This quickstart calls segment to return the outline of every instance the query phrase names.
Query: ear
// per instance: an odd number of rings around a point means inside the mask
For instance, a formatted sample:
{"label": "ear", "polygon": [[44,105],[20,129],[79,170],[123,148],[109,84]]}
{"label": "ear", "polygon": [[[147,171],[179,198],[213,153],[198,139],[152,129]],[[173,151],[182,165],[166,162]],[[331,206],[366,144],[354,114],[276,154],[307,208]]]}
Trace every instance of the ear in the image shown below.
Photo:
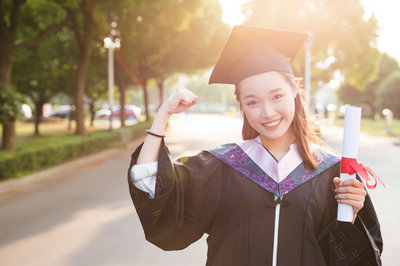
{"label": "ear", "polygon": [[294,82],[294,86],[292,86],[292,90],[294,97],[294,99],[297,95],[299,89],[301,85],[301,80],[299,79],[295,79]]}
{"label": "ear", "polygon": [[241,104],[240,103],[240,108],[241,116],[244,120],[245,114],[245,112]]}

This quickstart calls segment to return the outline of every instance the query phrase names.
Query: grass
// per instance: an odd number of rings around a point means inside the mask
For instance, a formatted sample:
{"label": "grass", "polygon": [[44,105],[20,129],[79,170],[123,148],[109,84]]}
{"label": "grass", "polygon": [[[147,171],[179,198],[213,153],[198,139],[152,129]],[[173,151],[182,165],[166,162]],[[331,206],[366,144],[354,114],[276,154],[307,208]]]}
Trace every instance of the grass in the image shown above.
{"label": "grass", "polygon": [[[75,121],[71,121],[70,129],[68,125],[69,123],[67,119],[50,118],[46,118],[39,126],[39,136],[34,136],[34,123],[27,121],[17,121],[16,126],[17,142],[20,143],[33,138],[40,138],[60,135],[67,134],[74,134],[75,130]],[[90,122],[88,119],[85,123],[86,129],[88,132],[100,130],[109,128],[109,126],[102,121],[95,121],[93,126],[90,126]],[[0,127],[0,139],[2,136],[2,127]]]}
{"label": "grass", "polygon": [[[361,131],[369,133],[375,135],[386,135],[385,128],[385,124],[384,120],[363,119],[362,118],[361,125]],[[392,131],[395,135],[400,134],[400,119],[395,119],[397,120],[393,120],[392,127]],[[336,121],[335,125],[339,126],[343,126],[345,120],[341,119]],[[399,136],[397,138],[400,140]]]}

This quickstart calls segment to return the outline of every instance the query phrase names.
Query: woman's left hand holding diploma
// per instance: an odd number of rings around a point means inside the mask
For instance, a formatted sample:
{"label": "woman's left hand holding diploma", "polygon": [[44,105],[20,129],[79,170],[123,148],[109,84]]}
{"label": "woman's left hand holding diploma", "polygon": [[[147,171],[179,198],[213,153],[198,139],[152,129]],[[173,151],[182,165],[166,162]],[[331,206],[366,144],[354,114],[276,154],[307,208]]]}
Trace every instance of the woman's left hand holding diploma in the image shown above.
{"label": "woman's left hand holding diploma", "polygon": [[352,223],[354,223],[356,217],[358,212],[362,209],[364,205],[365,197],[367,193],[364,187],[364,184],[356,179],[349,179],[341,183],[339,177],[335,177],[333,180],[335,187],[335,191],[337,194],[335,197],[338,203],[349,205],[353,207],[354,213],[354,217]]}

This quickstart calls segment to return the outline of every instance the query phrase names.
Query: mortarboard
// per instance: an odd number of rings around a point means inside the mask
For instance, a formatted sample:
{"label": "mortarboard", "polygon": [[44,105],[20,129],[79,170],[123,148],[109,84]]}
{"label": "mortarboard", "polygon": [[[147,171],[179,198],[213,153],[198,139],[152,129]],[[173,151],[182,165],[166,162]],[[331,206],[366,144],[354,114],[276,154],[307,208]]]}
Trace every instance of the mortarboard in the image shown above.
{"label": "mortarboard", "polygon": [[287,72],[292,74],[291,63],[298,51],[302,46],[308,35],[304,32],[289,31],[285,30],[270,29],[242,26],[235,26],[230,35],[220,57],[211,74],[209,84],[217,83],[228,84],[237,84],[243,79],[250,76],[270,71],[280,71]]}

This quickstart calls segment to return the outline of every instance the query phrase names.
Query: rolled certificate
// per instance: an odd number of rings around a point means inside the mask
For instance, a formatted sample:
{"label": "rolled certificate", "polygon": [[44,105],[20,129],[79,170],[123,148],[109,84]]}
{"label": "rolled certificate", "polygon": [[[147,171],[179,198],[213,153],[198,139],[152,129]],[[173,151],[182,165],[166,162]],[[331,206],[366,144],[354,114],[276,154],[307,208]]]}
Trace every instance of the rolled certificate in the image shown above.
{"label": "rolled certificate", "polygon": [[[361,113],[361,108],[351,106],[347,106],[345,111],[344,130],[343,136],[342,157],[354,159],[357,159],[358,153],[358,142],[360,129]],[[354,214],[352,206],[343,204],[338,204],[337,220],[345,222],[352,222]],[[351,178],[355,178],[356,174],[341,173],[340,178],[341,182],[342,182]]]}

